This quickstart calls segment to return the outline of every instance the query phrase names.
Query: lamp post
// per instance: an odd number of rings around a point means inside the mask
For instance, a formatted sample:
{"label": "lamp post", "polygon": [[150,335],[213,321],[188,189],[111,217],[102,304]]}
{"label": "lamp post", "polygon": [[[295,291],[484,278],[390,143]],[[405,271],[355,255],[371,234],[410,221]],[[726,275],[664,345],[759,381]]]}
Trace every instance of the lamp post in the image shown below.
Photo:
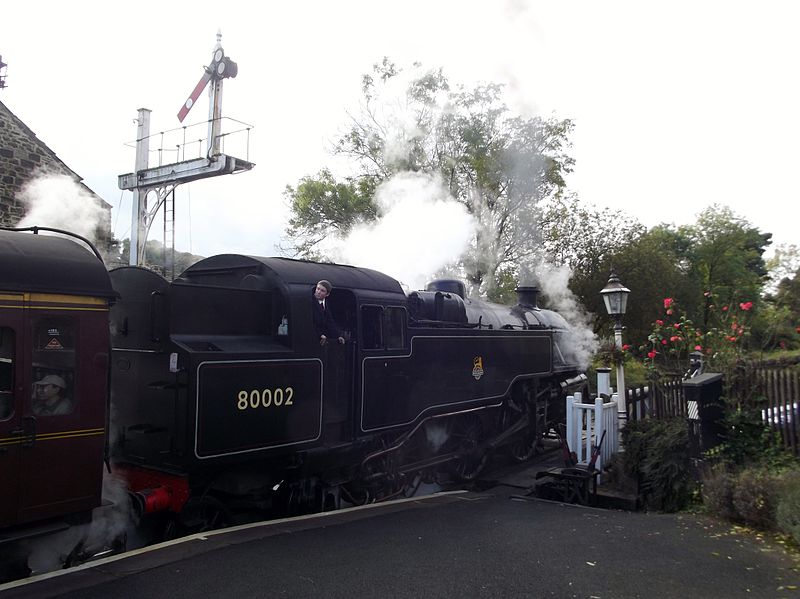
{"label": "lamp post", "polygon": [[[623,285],[616,274],[612,269],[607,285],[600,292],[603,298],[606,309],[609,315],[615,319],[614,331],[616,348],[622,351],[622,333],[623,329],[622,319],[626,311],[627,299],[630,290]],[[622,419],[627,417],[625,393],[626,391],[624,375],[624,367],[621,359],[616,367],[618,394],[617,404],[618,416]]]}

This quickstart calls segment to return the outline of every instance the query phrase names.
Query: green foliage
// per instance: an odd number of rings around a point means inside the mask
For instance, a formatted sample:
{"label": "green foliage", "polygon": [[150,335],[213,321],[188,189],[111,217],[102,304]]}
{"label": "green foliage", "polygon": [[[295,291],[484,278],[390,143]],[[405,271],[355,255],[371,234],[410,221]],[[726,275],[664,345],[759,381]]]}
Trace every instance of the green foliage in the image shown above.
{"label": "green foliage", "polygon": [[779,483],[777,505],[775,512],[776,524],[779,530],[791,536],[795,543],[800,544],[800,471],[792,470],[785,473]]}
{"label": "green foliage", "polygon": [[311,258],[318,258],[314,248],[330,234],[345,235],[358,223],[372,221],[376,216],[378,211],[373,199],[376,183],[376,178],[365,176],[355,180],[337,181],[328,169],[323,169],[314,177],[303,177],[296,188],[287,186],[284,196],[289,200],[292,215],[289,221],[288,236],[289,246],[281,248],[293,254]]}
{"label": "green foliage", "polygon": [[709,459],[730,468],[737,469],[750,465],[774,469],[784,468],[794,463],[794,458],[782,448],[779,438],[761,418],[759,402],[748,403],[742,402],[733,406],[729,400],[723,423],[724,433],[722,443],[707,453]]}
{"label": "green foliage", "polygon": [[625,473],[638,478],[640,489],[649,507],[668,512],[680,510],[687,506],[691,500],[695,489],[695,484],[690,474],[689,438],[686,419],[647,419],[629,422],[622,431],[622,439],[625,451],[622,455],[623,466]]}
{"label": "green foliage", "polygon": [[[761,348],[771,350],[790,350],[800,348],[800,268],[793,273],[780,279],[774,287],[773,292],[765,297],[765,308],[755,331]],[[796,251],[797,247],[791,246]]]}
{"label": "green foliage", "polygon": [[787,492],[791,503],[791,497],[800,480],[794,471],[779,471],[760,465],[734,469],[724,465],[719,465],[704,473],[702,484],[702,495],[705,506],[711,514],[732,521],[764,529],[775,529],[777,513],[782,501],[786,503]]}
{"label": "green foliage", "polygon": [[776,475],[763,468],[751,467],[743,470],[738,474],[736,484],[733,490],[732,503],[739,520],[747,524],[762,528],[772,528],[775,523],[775,512],[777,501],[777,479]]}
{"label": "green foliage", "polygon": [[451,86],[441,70],[420,71],[419,65],[407,73],[386,59],[362,78],[362,111],[352,117],[350,129],[335,143],[334,154],[347,159],[354,176],[342,184],[326,170],[311,178],[305,178],[295,187],[286,188],[293,216],[286,234],[293,252],[306,257],[319,253],[318,243],[328,235],[344,236],[356,222],[370,222],[379,216],[375,200],[380,184],[396,174],[412,170],[440,178],[452,196],[472,214],[479,225],[469,249],[457,265],[472,287],[495,299],[509,294],[519,280],[520,268],[541,255],[540,202],[560,195],[565,187],[564,176],[572,170],[573,160],[567,153],[573,125],[569,120],[536,117],[524,118],[512,113],[503,101],[503,87],[492,83],[469,88]]}
{"label": "green foliage", "polygon": [[[169,277],[172,272],[177,276],[190,266],[204,258],[187,252],[174,251],[174,266],[172,266],[173,253],[165,249],[162,243],[156,240],[148,240],[145,247],[145,267],[155,271],[165,276]],[[112,254],[104,258],[108,269],[112,269],[129,265],[129,256],[130,240],[126,238],[121,241],[115,241],[112,246]]]}
{"label": "green foliage", "polygon": [[646,344],[642,345],[639,349],[647,366],[663,373],[679,373],[687,369],[690,353],[699,352],[707,363],[707,370],[714,370],[730,374],[741,357],[750,334],[749,323],[754,303],[750,301],[741,302],[737,305],[724,305],[719,309],[713,302],[713,295],[708,291],[705,296],[708,300],[708,310],[715,317],[708,328],[702,328],[687,316],[673,297],[663,298],[664,313],[661,318],[656,319]]}
{"label": "green foliage", "polygon": [[586,306],[598,316],[596,331],[611,324],[601,304],[598,292],[604,285],[612,265],[624,284],[632,290],[628,310],[624,320],[626,341],[636,346],[644,345],[652,330],[652,321],[663,318],[661,303],[664,298],[671,298],[681,305],[684,316],[705,333],[719,324],[721,310],[724,306],[735,307],[741,303],[754,302],[754,314],[761,308],[760,294],[766,278],[766,266],[762,256],[770,241],[770,234],[762,233],[724,206],[712,206],[699,213],[696,224],[676,228],[672,225],[661,225],[619,244],[616,251],[607,252],[584,271],[578,273],[569,286]]}
{"label": "green foliage", "polygon": [[[767,275],[766,265],[762,256],[771,239],[771,233],[762,233],[724,206],[712,205],[701,212],[695,225],[678,229],[690,242],[686,253],[691,265],[690,271],[700,282],[704,292],[711,293],[717,305],[730,305],[745,301],[753,301],[759,297]],[[703,314],[694,317],[705,327],[711,326],[710,299],[703,303]]]}
{"label": "green foliage", "polygon": [[702,478],[702,500],[708,511],[718,517],[730,520],[737,520],[738,516],[733,500],[736,483],[736,476],[727,467],[717,466],[704,474]]}

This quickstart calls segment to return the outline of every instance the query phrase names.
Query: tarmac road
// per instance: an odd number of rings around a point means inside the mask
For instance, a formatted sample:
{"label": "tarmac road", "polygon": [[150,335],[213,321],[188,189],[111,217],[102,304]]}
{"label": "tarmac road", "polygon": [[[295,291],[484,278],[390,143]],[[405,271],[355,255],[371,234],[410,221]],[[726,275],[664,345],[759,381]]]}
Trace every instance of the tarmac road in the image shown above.
{"label": "tarmac road", "polygon": [[695,515],[656,515],[580,507],[514,496],[520,491],[500,485],[485,493],[445,494],[209,533],[74,569],[61,574],[0,587],[0,597],[160,598],[193,597],[347,597],[425,598],[430,597],[494,597],[674,598],[800,597],[800,575],[786,553],[760,543],[754,536],[731,534],[729,526]]}

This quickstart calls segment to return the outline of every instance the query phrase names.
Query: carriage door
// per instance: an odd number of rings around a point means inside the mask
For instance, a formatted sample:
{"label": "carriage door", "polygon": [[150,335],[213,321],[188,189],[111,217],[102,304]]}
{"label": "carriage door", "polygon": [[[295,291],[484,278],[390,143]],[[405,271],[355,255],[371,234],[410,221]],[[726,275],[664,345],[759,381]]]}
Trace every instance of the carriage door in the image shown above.
{"label": "carriage door", "polygon": [[18,508],[20,459],[21,445],[25,440],[22,425],[22,398],[25,385],[22,379],[23,367],[19,360],[24,355],[22,351],[22,295],[0,294],[0,482],[0,526],[12,524],[16,522]]}
{"label": "carriage door", "polygon": [[84,347],[84,360],[78,360],[79,333],[87,324],[87,318],[78,310],[66,315],[44,312],[34,313],[31,318],[29,345],[31,360],[28,370],[30,377],[25,403],[24,420],[31,420],[35,425],[34,441],[21,449],[19,504],[19,521],[26,522],[88,510],[97,503],[102,475],[101,465],[104,425],[102,408],[98,410],[86,389],[86,380],[94,362],[91,347]]}

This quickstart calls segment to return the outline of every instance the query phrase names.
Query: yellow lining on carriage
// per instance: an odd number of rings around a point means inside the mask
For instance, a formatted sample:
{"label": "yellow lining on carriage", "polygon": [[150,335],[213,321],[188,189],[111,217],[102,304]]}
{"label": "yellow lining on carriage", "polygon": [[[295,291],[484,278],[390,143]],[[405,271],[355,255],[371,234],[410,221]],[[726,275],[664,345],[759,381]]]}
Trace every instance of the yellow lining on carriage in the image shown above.
{"label": "yellow lining on carriage", "polygon": [[20,308],[27,307],[31,309],[52,309],[86,311],[108,311],[108,299],[89,296],[81,296],[57,294],[29,293],[23,294],[0,294],[0,302],[16,302],[12,304],[0,304],[0,308]]}
{"label": "yellow lining on carriage", "polygon": [[[61,431],[36,435],[36,441],[44,441],[58,439],[62,439],[104,435],[105,428],[95,428],[93,429],[81,429],[69,431]],[[0,446],[5,446],[30,442],[30,438],[24,435],[19,436],[0,438]]]}

